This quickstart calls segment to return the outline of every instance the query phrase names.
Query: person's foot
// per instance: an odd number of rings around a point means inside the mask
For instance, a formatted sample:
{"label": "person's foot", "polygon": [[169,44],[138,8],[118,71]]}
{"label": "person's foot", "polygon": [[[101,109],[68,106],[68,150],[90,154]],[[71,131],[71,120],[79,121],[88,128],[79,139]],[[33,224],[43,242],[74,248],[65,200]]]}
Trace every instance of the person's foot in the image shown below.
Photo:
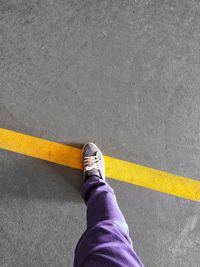
{"label": "person's foot", "polygon": [[82,156],[83,172],[83,176],[84,182],[88,176],[97,176],[104,180],[105,180],[105,165],[103,156],[100,150],[95,144],[90,142],[90,143],[85,144],[82,150]]}

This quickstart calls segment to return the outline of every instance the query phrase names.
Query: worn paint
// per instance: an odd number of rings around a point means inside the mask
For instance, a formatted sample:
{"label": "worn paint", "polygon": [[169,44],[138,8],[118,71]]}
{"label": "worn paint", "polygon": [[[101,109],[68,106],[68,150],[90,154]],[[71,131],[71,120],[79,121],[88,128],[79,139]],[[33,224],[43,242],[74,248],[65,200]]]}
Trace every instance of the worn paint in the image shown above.
{"label": "worn paint", "polygon": [[[121,181],[151,189],[161,192],[196,201],[200,201],[200,182],[196,180],[157,170],[129,162],[107,156],[104,156],[106,164],[106,176]],[[80,156],[81,150],[73,147],[50,141],[16,132],[0,128],[0,148],[48,161],[74,168],[78,169],[82,169]]]}

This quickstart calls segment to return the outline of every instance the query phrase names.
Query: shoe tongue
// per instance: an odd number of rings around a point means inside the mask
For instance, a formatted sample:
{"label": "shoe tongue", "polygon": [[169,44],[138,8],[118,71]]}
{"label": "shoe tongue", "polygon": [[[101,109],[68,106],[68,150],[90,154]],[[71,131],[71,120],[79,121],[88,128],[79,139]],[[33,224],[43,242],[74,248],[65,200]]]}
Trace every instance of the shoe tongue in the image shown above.
{"label": "shoe tongue", "polygon": [[94,152],[93,154],[89,155],[93,157],[97,156],[97,152],[99,151]]}

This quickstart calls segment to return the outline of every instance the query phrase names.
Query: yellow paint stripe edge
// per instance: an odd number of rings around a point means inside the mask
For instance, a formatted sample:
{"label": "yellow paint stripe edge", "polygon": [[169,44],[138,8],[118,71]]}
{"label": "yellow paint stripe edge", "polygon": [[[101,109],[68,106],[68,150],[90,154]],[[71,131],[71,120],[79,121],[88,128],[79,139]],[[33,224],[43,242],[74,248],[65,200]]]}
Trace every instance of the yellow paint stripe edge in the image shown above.
{"label": "yellow paint stripe edge", "polygon": [[[154,169],[129,162],[107,156],[104,156],[106,164],[106,175],[107,177],[125,182],[172,195],[183,198],[200,202],[200,182],[189,178],[172,174]],[[81,151],[80,149],[54,142],[31,136],[5,129],[0,128],[0,148],[33,157],[59,164],[78,169],[82,169],[80,157]]]}

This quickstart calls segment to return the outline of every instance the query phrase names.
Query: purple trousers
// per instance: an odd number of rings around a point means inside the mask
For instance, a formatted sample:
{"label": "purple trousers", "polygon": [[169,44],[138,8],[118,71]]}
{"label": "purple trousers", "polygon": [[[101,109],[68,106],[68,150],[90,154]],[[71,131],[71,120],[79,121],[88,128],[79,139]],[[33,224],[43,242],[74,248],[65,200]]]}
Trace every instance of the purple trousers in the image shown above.
{"label": "purple trousers", "polygon": [[74,267],[142,267],[143,265],[133,249],[132,242],[129,236],[129,231],[128,226],[118,206],[113,189],[104,181],[97,176],[90,176],[82,187],[81,194],[87,206],[87,229],[79,241],[76,247],[75,252]]}

